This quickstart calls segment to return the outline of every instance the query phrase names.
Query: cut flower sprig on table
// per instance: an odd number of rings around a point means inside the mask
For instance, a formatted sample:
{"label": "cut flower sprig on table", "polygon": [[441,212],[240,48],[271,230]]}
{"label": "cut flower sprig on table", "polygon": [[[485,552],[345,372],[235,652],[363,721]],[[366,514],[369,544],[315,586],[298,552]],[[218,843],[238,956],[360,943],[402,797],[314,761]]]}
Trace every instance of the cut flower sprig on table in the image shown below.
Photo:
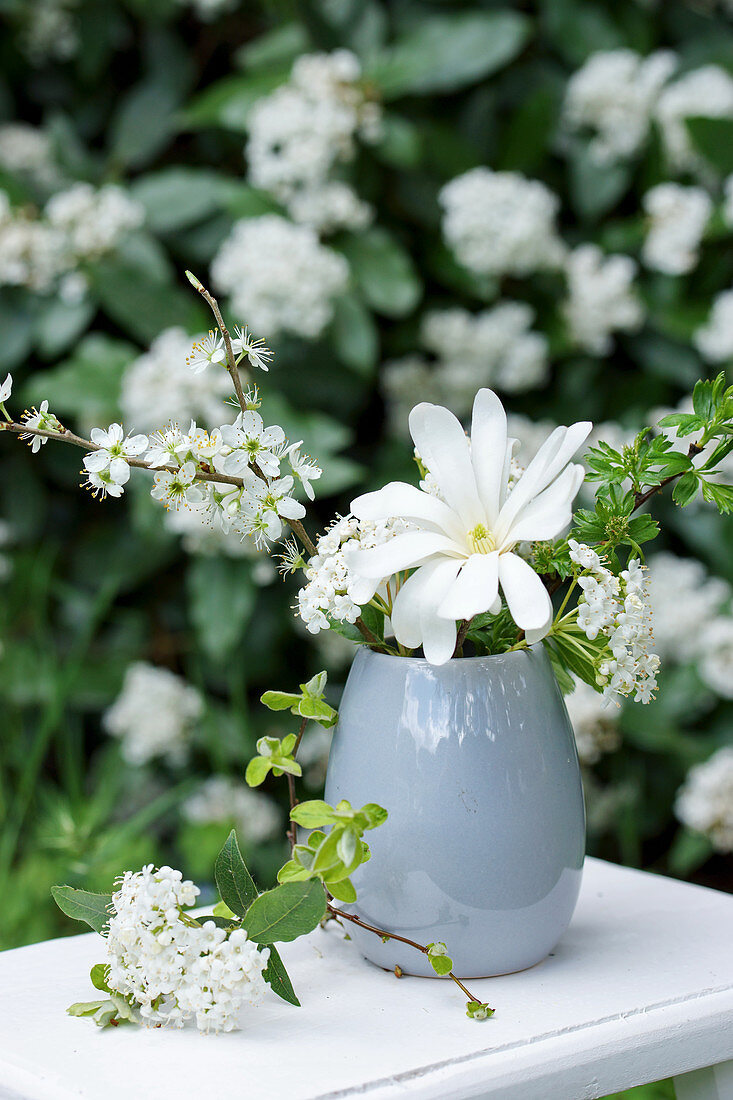
{"label": "cut flower sprig on table", "polygon": [[[45,401],[16,421],[6,409],[13,393],[10,375],[0,387],[1,428],[28,440],[34,451],[50,439],[82,448],[84,482],[98,498],[121,497],[135,468],[152,477],[151,495],[168,509],[204,508],[210,521],[279,556],[284,574],[304,575],[296,609],[312,634],[329,628],[380,652],[439,665],[464,656],[499,654],[544,644],[565,693],[581,680],[607,697],[651,701],[660,659],[654,654],[648,587],[641,546],[658,534],[658,524],[644,509],[653,496],[670,485],[674,502],[683,507],[699,496],[725,513],[733,508],[733,489],[721,481],[719,466],[733,448],[733,390],[722,375],[695,385],[691,413],[676,413],[643,430],[621,451],[602,443],[581,455],[592,425],[586,421],[553,430],[524,470],[518,463],[501,400],[488,388],[476,393],[470,434],[446,407],[421,402],[409,416],[420,486],[397,481],[358,497],[315,543],[303,523],[321,468],[258,412],[267,402],[239,373],[245,363],[267,372],[271,352],[243,326],[231,338],[216,301],[190,272],[189,279],[211,308],[217,327],[194,346],[186,370],[228,370],[239,410],[233,420],[210,431],[195,424],[171,423],[146,436],[117,424],[92,429],[88,440],[66,430]],[[291,1004],[299,1003],[274,945],[308,933],[324,921],[351,922],[385,941],[398,940],[426,956],[434,973],[456,983],[467,997],[467,1016],[484,1020],[493,1012],[455,976],[445,943],[420,943],[371,924],[344,908],[358,898],[352,876],[371,856],[363,834],[384,824],[390,809],[370,802],[357,809],[344,799],[333,806],[321,800],[299,802],[295,785],[303,770],[297,756],[310,721],[333,726],[338,715],[325,699],[326,677],[323,672],[293,691],[268,691],[261,702],[274,711],[290,711],[300,725],[283,738],[263,736],[245,774],[249,786],[258,786],[270,775],[286,779],[290,804],[290,858],[279,870],[277,887],[259,895],[231,833],[216,862],[215,877],[222,900],[212,915],[199,918],[189,911],[197,890],[169,867],[128,872],[111,896],[58,887],[54,895],[62,910],[106,935],[107,961],[92,970],[92,983],[108,997],[69,1009],[105,1025],[127,1021],[182,1024],[191,1017],[203,1031],[236,1027],[242,1005],[259,1001],[266,985]],[[584,479],[597,483],[595,507],[573,512],[574,500]]]}

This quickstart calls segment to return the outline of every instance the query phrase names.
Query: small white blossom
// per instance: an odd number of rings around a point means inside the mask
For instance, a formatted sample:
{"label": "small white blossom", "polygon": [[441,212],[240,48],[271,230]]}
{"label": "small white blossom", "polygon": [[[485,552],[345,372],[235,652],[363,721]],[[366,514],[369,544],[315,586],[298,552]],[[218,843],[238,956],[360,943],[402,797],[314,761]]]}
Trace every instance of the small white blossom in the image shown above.
{"label": "small white blossom", "polygon": [[300,483],[307,497],[311,501],[315,499],[315,492],[310,482],[319,479],[322,475],[322,469],[307,455],[301,455],[300,449],[302,442],[288,446],[286,453],[293,477],[296,482]]}
{"label": "small white blossom", "polygon": [[243,476],[250,466],[256,466],[266,477],[277,477],[280,469],[280,459],[285,441],[285,433],[279,425],[266,427],[260,414],[252,410],[240,412],[233,423],[221,426],[221,437],[225,449],[216,464],[219,471],[232,476]]}
{"label": "small white blossom", "polygon": [[211,268],[212,280],[219,290],[231,296],[231,308],[237,314],[248,317],[254,329],[270,337],[281,331],[291,332],[306,339],[318,337],[333,317],[333,299],[346,290],[349,272],[345,257],[321,245],[312,228],[294,224],[273,213],[237,222],[215,256]]}
{"label": "small white blossom", "polygon": [[178,509],[187,505],[201,503],[204,498],[203,492],[196,482],[196,468],[193,462],[186,462],[178,470],[174,472],[163,469],[155,474],[151,495],[155,499],[164,503],[167,509]]}
{"label": "small white blossom", "polygon": [[221,364],[226,362],[226,355],[223,338],[220,333],[210,330],[206,335],[193,344],[191,352],[186,361],[189,368],[195,374],[201,373],[211,364]]}
{"label": "small white blossom", "polygon": [[0,387],[0,404],[5,402],[11,397],[13,380],[10,373],[8,373],[5,380]]}
{"label": "small white blossom", "polygon": [[559,208],[559,199],[542,183],[513,172],[495,172],[483,166],[471,170],[449,182],[440,192],[439,200],[443,210],[443,235],[459,262],[472,271],[480,274],[525,276],[539,270],[557,267],[564,256],[564,245],[558,236],[555,221]]}
{"label": "small white blossom", "polygon": [[291,520],[301,520],[306,514],[305,507],[291,496],[294,486],[294,480],[290,475],[267,483],[257,481],[253,483],[248,496],[243,503],[243,531],[254,536],[257,547],[265,547],[281,538],[283,531],[282,519]]}
{"label": "small white blossom", "polygon": [[712,201],[706,191],[696,186],[684,187],[672,182],[657,185],[643,196],[643,207],[649,219],[647,232],[642,251],[642,258],[647,266],[671,275],[680,275],[691,271],[697,264],[699,247],[713,208]]}
{"label": "small white blossom", "polygon": [[89,436],[96,449],[84,456],[83,465],[89,475],[96,475],[101,484],[90,476],[89,480],[92,485],[114,496],[122,496],[122,487],[129,480],[130,474],[129,460],[141,456],[149,447],[148,437],[144,435],[125,436],[122,425],[113,422],[108,429],[93,428]]}
{"label": "small white blossom", "polygon": [[120,739],[122,754],[127,762],[134,765],[144,764],[159,756],[177,765],[185,760],[193,727],[203,714],[203,701],[198,691],[170,671],[145,662],[135,662],[128,667],[120,694],[113,704],[104,714],[103,725],[108,733]]}
{"label": "small white blossom", "polygon": [[596,245],[586,244],[578,247],[568,255],[565,266],[569,296],[563,307],[565,316],[572,336],[583,349],[594,355],[608,355],[613,347],[612,332],[617,331],[635,331],[643,322],[644,310],[633,288],[636,264],[630,257],[619,255],[605,256]]}
{"label": "small white blossom", "polygon": [[265,372],[269,372],[269,364],[273,357],[272,351],[267,348],[264,339],[255,339],[249,332],[248,327],[235,326],[235,337],[231,340],[233,350],[236,355],[245,355],[252,366]]}
{"label": "small white blossom", "polygon": [[[63,430],[62,426],[54,414],[49,411],[48,400],[43,400],[39,408],[33,407],[30,411],[26,410],[21,417],[22,423],[29,429],[58,432]],[[22,433],[20,438],[30,440],[29,444],[33,453],[37,453],[41,446],[47,442],[47,437],[35,435],[31,431]]]}
{"label": "small white blossom", "polygon": [[718,750],[707,761],[691,768],[675,802],[675,813],[679,820],[688,827],[707,836],[716,850],[726,854],[733,852],[733,747],[729,746]]}
{"label": "small white blossom", "polygon": [[594,135],[589,146],[592,154],[601,163],[630,157],[638,151],[648,136],[652,114],[661,90],[677,66],[677,56],[671,51],[658,51],[645,58],[631,49],[621,48],[592,54],[584,64],[568,81],[563,110],[563,123],[568,132],[590,130]]}

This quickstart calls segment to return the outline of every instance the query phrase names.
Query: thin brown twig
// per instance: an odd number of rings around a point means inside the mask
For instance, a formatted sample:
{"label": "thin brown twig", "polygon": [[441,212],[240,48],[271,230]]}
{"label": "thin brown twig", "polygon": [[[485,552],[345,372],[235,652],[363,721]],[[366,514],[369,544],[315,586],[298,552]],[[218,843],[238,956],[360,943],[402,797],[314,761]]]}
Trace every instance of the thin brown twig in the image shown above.
{"label": "thin brown twig", "polygon": [[[399,941],[426,955],[430,954],[428,947],[408,938],[390,932],[363,921],[355,915],[347,913],[329,902],[327,906],[328,912],[336,919],[345,919],[370,932],[381,937]],[[444,976],[457,984],[470,1000],[482,1003],[480,998],[471,993],[458,977],[452,971]]]}
{"label": "thin brown twig", "polygon": [[247,411],[247,405],[233,351],[230,335],[224,321],[217,301],[203,285],[197,280],[195,285],[197,290],[206,301],[213,313],[224,341],[226,356],[226,365],[234,387],[238,402],[243,413]]}

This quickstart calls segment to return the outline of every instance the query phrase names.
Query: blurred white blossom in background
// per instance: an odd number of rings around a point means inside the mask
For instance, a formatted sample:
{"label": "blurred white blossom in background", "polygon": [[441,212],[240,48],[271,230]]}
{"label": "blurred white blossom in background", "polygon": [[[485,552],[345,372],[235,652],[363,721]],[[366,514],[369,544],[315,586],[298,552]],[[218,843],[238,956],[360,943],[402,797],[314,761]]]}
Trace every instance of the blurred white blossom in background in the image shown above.
{"label": "blurred white blossom in background", "polygon": [[685,74],[666,87],[660,96],[656,106],[655,116],[660,126],[665,150],[672,168],[679,171],[697,169],[701,164],[701,159],[694,149],[685,120],[696,116],[733,118],[733,77],[720,66],[709,64]]}
{"label": "blurred white blossom in background", "polygon": [[52,144],[48,135],[42,128],[35,127],[23,122],[13,122],[0,125],[0,166],[7,172],[20,174],[45,187],[53,185],[60,177],[54,162]]}
{"label": "blurred white blossom in background", "polygon": [[194,342],[201,337],[190,337],[181,327],[167,328],[155,338],[147,351],[131,362],[125,370],[121,385],[120,406],[126,421],[140,430],[148,432],[161,428],[170,421],[185,425],[192,419],[210,427],[218,425],[226,414],[225,400],[231,395],[231,381],[226,370],[209,370],[197,375],[186,369],[186,359]]}
{"label": "blurred white blossom in background", "polygon": [[661,658],[682,662],[695,659],[701,648],[701,636],[706,624],[714,617],[731,593],[729,583],[719,578],[709,576],[703,564],[695,559],[681,558],[667,551],[650,555],[648,561],[651,601],[653,614],[655,647]]}
{"label": "blurred white blossom in background", "polygon": [[608,355],[614,346],[611,334],[615,331],[636,331],[644,321],[644,310],[632,283],[638,268],[635,261],[628,256],[616,255],[605,256],[596,245],[586,244],[574,249],[567,257],[565,267],[568,283],[569,296],[564,305],[564,312],[571,334],[580,347],[594,355]]}
{"label": "blurred white blossom in background", "polygon": [[696,331],[693,337],[693,342],[704,359],[714,363],[723,363],[733,359],[733,290],[726,290],[717,295],[713,301],[710,313],[705,324]]}
{"label": "blurred white blossom in background", "polygon": [[203,780],[183,806],[183,816],[189,821],[196,824],[234,824],[241,841],[255,845],[271,839],[282,826],[282,815],[276,803],[266,795],[229,776],[213,776]]}
{"label": "blurred white blossom in background", "polygon": [[186,758],[193,728],[204,712],[203,700],[199,692],[174,673],[146,662],[138,661],[128,665],[120,694],[103,716],[103,726],[108,733],[120,739],[122,756],[129,764],[140,765],[161,756],[172,764],[182,763]]}
{"label": "blurred white blossom in background", "polygon": [[698,667],[701,678],[706,684],[724,698],[733,699],[733,617],[720,617],[712,620],[705,626],[700,635],[700,655]]}
{"label": "blurred white blossom in background", "polygon": [[590,686],[575,678],[575,690],[564,698],[574,732],[579,759],[585,765],[596,764],[603,754],[616,750],[622,741],[617,727],[619,708]]}
{"label": "blurred white blossom in background", "polygon": [[477,274],[526,276],[539,270],[557,267],[563,259],[565,248],[557,233],[556,219],[560,206],[559,198],[542,183],[514,172],[495,172],[485,167],[477,167],[452,180],[441,189],[439,200],[444,212],[442,226],[445,239],[460,263]]}
{"label": "blurred white blossom in background", "polygon": [[245,319],[253,330],[268,337],[284,331],[310,338],[318,336],[333,317],[333,299],[345,291],[349,276],[348,265],[343,256],[321,245],[313,229],[307,226],[294,224],[279,215],[268,214],[260,217],[237,222],[215,256],[211,268],[212,280],[219,291],[230,295],[231,310]]}
{"label": "blurred white blossom in background", "polygon": [[715,849],[723,853],[733,852],[733,747],[724,747],[715,752],[707,761],[692,768],[678,793],[675,803],[675,812],[679,820],[688,827],[707,836]]}
{"label": "blurred white blossom in background", "polygon": [[705,229],[713,210],[712,200],[705,190],[696,186],[684,187],[675,183],[660,183],[643,196],[643,207],[650,219],[642,251],[642,258],[647,266],[670,275],[681,275],[693,270],[699,259],[698,251]]}
{"label": "blurred white blossom in background", "polygon": [[306,54],[296,60],[289,80],[270,95],[256,102],[248,117],[249,138],[246,148],[249,181],[255,186],[266,190],[281,202],[295,221],[310,225],[324,233],[342,227],[361,229],[370,222],[373,212],[348,183],[331,177],[336,166],[354,160],[357,139],[371,143],[381,137],[381,107],[376,103],[368,101],[360,85],[361,64],[351,51],[341,49],[328,54]]}
{"label": "blurred white blossom in background", "polygon": [[563,114],[564,125],[570,132],[589,130],[595,134],[588,147],[599,162],[626,158],[636,153],[648,136],[651,120],[661,90],[678,65],[675,53],[668,50],[657,51],[644,58],[632,49],[621,48],[592,54],[581,68],[572,75],[567,84]]}

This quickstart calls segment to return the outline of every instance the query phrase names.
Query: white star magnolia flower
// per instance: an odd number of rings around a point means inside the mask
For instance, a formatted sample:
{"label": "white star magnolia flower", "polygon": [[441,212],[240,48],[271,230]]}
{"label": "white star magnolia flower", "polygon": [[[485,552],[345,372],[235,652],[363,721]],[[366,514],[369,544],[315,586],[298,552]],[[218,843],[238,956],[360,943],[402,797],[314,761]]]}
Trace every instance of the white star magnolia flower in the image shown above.
{"label": "white star magnolia flower", "polygon": [[[137,457],[148,449],[149,443],[148,437],[142,434],[125,437],[122,425],[113,422],[108,429],[93,428],[90,434],[90,440],[99,448],[87,454],[82,461],[87,474],[101,475],[108,472],[108,477],[101,479],[106,486],[106,492],[116,497],[123,494],[112,489],[121,487],[128,481],[130,474],[128,459]],[[103,487],[90,477],[88,482],[98,488]]]}
{"label": "white star magnolia flower", "polygon": [[571,521],[572,502],[585,476],[582,465],[568,463],[592,429],[589,421],[555,429],[509,491],[509,476],[514,440],[507,438],[506,414],[496,394],[484,388],[475,396],[470,445],[458,420],[444,407],[423,403],[413,409],[409,419],[410,433],[424,464],[437,483],[441,499],[400,481],[353,500],[351,510],[361,521],[401,517],[415,526],[378,547],[346,552],[348,568],[365,579],[378,580],[407,569],[416,569],[399,591],[393,606],[392,623],[396,639],[411,650],[422,646],[427,660],[436,666],[448,662],[455,648],[458,621],[486,611],[499,612],[501,588],[513,619],[531,642],[541,639],[550,627],[553,612],[550,597],[538,574],[515,551],[518,543],[555,538]]}

